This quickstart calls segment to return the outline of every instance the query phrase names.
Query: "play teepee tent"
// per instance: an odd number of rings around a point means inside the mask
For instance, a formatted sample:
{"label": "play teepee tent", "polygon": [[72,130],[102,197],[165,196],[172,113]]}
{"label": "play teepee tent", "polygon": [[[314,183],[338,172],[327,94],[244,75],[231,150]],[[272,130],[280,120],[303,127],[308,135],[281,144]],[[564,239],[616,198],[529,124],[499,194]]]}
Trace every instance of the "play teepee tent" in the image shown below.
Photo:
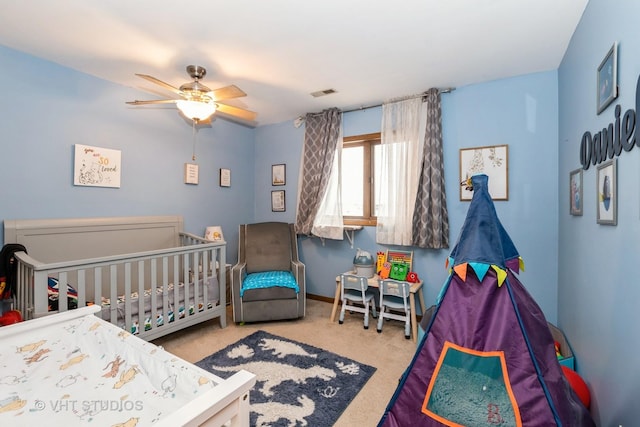
{"label": "play teepee tent", "polygon": [[516,277],[522,266],[522,261],[514,245],[498,218],[487,188],[487,175],[472,176],[474,194],[460,236],[448,259],[450,274],[442,289],[429,325],[412,361],[404,375],[380,422],[379,426],[562,426],[571,427],[595,425],[588,411],[582,404],[565,378],[555,352],[553,339],[542,311]]}

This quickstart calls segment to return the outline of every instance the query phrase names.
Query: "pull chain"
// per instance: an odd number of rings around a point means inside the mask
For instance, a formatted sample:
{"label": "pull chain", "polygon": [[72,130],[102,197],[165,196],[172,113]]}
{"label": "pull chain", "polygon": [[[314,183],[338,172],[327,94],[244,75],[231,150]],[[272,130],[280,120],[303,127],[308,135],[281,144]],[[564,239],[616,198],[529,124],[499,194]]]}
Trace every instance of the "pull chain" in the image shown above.
{"label": "pull chain", "polygon": [[192,160],[195,161],[196,159],[195,151],[196,147],[196,136],[197,138],[196,123],[197,119],[194,119],[193,121],[192,119],[193,138],[193,139]]}

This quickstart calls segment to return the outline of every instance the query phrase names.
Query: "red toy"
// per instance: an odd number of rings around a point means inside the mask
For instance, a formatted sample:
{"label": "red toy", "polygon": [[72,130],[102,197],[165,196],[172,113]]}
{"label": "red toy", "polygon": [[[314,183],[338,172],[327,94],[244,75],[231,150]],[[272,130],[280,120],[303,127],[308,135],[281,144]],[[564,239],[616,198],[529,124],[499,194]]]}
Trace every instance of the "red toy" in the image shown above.
{"label": "red toy", "polygon": [[558,341],[554,341],[555,352],[558,360],[562,359],[563,357],[560,350],[560,344]]}
{"label": "red toy", "polygon": [[588,410],[590,407],[590,392],[587,385],[577,372],[563,365],[561,365],[564,374],[572,388],[583,404]]}
{"label": "red toy", "polygon": [[22,319],[20,311],[14,310],[10,310],[5,313],[1,316],[0,317],[0,326],[4,326],[9,325],[23,321],[22,320]]}
{"label": "red toy", "polygon": [[416,272],[410,272],[408,273],[407,274],[406,281],[412,283],[418,283],[420,280]]}

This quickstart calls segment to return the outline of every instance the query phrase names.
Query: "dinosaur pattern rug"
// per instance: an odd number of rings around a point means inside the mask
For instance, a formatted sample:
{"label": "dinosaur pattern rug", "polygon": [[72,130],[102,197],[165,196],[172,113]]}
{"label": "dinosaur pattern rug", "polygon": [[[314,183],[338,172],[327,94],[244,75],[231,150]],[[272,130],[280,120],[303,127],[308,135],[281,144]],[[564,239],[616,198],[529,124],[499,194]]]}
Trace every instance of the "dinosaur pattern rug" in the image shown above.
{"label": "dinosaur pattern rug", "polygon": [[227,378],[237,371],[244,369],[256,375],[257,381],[251,395],[251,426],[332,426],[352,400],[376,370],[375,368],[315,347],[270,334],[263,331],[258,331],[245,338],[215,353],[195,364],[223,378]]}

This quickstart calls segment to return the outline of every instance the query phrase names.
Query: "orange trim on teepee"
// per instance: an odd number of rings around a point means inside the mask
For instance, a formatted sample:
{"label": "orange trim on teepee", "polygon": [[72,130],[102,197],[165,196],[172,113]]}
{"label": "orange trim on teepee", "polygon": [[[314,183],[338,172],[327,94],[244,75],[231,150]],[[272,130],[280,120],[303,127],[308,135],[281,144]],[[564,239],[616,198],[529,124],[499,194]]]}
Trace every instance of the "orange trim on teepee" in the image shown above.
{"label": "orange trim on teepee", "polygon": [[519,410],[511,385],[507,369],[505,357],[503,351],[489,351],[487,352],[475,350],[459,346],[449,341],[445,341],[437,363],[433,371],[423,403],[421,408],[421,412],[433,419],[449,427],[466,427],[466,426],[456,423],[440,416],[429,410],[427,406],[437,378],[448,350],[453,349],[465,353],[481,357],[499,357],[501,365],[505,387],[514,412],[514,416],[516,423],[516,427],[522,427],[522,422]]}
{"label": "orange trim on teepee", "polygon": [[466,281],[467,267],[467,263],[457,265],[453,267],[453,269],[460,278],[464,281]]}

